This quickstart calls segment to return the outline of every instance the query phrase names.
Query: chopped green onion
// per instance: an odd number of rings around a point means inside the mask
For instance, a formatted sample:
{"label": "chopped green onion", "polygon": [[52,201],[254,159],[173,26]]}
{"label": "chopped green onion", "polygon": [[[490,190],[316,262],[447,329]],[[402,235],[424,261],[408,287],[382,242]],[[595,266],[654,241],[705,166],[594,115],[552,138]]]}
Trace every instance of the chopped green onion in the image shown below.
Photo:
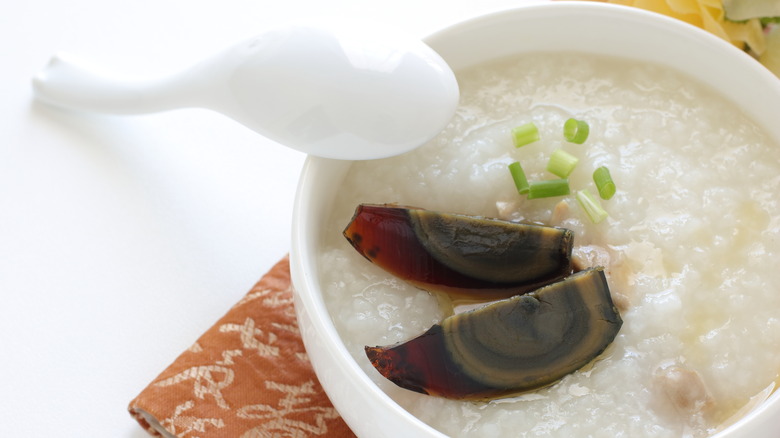
{"label": "chopped green onion", "polygon": [[552,173],[561,178],[567,178],[576,166],[579,161],[578,158],[560,149],[556,149],[550,156],[547,166],[547,170]]}
{"label": "chopped green onion", "polygon": [[579,120],[570,117],[564,124],[563,133],[566,140],[573,143],[580,144],[584,143],[587,139],[589,134],[589,126],[587,122]]}
{"label": "chopped green onion", "polygon": [[515,147],[521,147],[539,140],[540,138],[538,129],[534,123],[532,122],[513,128],[511,132],[513,140]]}
{"label": "chopped green onion", "polygon": [[529,184],[527,180],[526,176],[519,162],[512,162],[508,167],[516,187],[519,194],[524,194],[528,193],[529,189]]}
{"label": "chopped green onion", "polygon": [[609,215],[601,206],[599,201],[594,197],[590,193],[586,188],[576,193],[576,198],[580,206],[586,213],[592,222],[597,224],[604,220]]}
{"label": "chopped green onion", "polygon": [[562,196],[566,195],[570,193],[568,179],[558,179],[554,180],[533,181],[529,183],[528,199],[532,199]]}
{"label": "chopped green onion", "polygon": [[609,200],[616,192],[616,187],[614,182],[607,167],[601,166],[594,171],[593,175],[593,179],[597,187],[600,197],[605,200]]}

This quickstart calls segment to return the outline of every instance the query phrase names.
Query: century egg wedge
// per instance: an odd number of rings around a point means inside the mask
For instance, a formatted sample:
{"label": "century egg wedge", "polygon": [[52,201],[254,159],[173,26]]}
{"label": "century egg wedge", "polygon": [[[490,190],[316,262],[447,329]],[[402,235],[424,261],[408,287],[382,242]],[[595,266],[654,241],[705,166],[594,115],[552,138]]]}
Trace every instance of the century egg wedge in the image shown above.
{"label": "century egg wedge", "polygon": [[603,352],[616,336],[623,322],[612,301],[603,268],[590,268],[532,292],[495,302],[478,309],[448,317],[414,339],[392,346],[365,347],[366,354],[374,367],[385,377],[399,386],[413,391],[455,399],[480,400],[507,396],[547,386],[587,364]]}
{"label": "century egg wedge", "polygon": [[572,272],[571,256],[573,236],[571,231],[561,228],[515,222],[394,205],[361,204],[343,233],[352,246],[367,259],[392,274],[428,291],[442,292],[468,299],[493,299],[504,298],[529,291],[564,277]]}

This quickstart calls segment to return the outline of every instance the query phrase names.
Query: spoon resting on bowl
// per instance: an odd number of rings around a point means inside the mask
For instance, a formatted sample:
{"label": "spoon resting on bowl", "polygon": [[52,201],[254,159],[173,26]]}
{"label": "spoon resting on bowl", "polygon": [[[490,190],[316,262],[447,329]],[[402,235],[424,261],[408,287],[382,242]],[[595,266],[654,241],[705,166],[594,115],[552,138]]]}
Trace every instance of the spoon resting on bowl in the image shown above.
{"label": "spoon resting on bowl", "polygon": [[219,112],[272,140],[305,153],[327,158],[355,160],[382,158],[407,152],[427,142],[446,126],[454,113],[459,97],[458,85],[453,72],[441,57],[421,41],[379,26],[336,23],[329,26],[302,22],[276,28],[232,46],[180,72],[156,79],[119,79],[67,54],[57,54],[33,79],[34,93],[40,101],[69,109],[106,114],[142,114],[184,108],[205,108]]}

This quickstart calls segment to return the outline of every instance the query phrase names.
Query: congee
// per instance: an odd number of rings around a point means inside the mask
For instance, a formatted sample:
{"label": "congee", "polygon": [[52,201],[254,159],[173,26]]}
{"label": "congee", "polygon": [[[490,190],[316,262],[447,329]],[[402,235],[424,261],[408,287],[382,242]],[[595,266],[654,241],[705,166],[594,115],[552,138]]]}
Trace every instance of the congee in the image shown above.
{"label": "congee", "polygon": [[[780,149],[770,136],[716,92],[668,68],[599,56],[562,53],[529,55],[495,61],[458,72],[462,100],[453,121],[439,136],[418,150],[397,157],[354,163],[342,184],[324,233],[324,250],[319,261],[324,298],[335,325],[350,353],[377,385],[405,409],[447,435],[455,437],[707,437],[719,431],[772,393],[780,370],[780,270],[775,266],[780,246]],[[485,401],[459,401],[404,390],[378,374],[365,355],[364,346],[389,345],[413,339],[452,313],[452,304],[439,294],[422,290],[374,265],[352,248],[342,233],[360,203],[408,205],[438,211],[557,226],[573,231],[573,258],[581,267],[602,266],[624,324],[612,343],[595,360],[550,385],[519,395]],[[557,179],[545,169],[553,151],[561,149],[579,160],[568,178],[570,194],[529,200],[517,191],[507,165],[519,160],[529,181]],[[598,193],[592,174],[598,167],[608,167],[617,189],[612,198],[598,200],[608,216],[599,222],[591,221],[574,196],[580,190]],[[590,133],[584,144],[570,143],[563,136],[563,126],[570,117],[588,122]],[[520,147],[513,145],[511,130],[529,123],[537,125],[540,139]]]}

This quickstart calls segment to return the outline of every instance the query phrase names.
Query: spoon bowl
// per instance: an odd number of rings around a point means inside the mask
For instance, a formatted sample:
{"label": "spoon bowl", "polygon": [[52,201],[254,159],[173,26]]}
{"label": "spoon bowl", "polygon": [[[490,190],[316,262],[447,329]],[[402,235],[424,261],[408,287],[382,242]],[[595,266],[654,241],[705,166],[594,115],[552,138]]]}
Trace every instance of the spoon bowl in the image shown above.
{"label": "spoon bowl", "polygon": [[55,55],[46,67],[33,78],[33,88],[38,99],[53,105],[76,110],[113,114],[141,114],[191,107],[205,108],[219,112],[272,140],[305,153],[326,158],[357,160],[388,157],[409,151],[427,142],[449,122],[459,99],[458,85],[453,72],[438,54],[422,42],[394,30],[373,25],[300,23],[279,27],[238,43],[180,72],[156,79],[119,79],[68,54]]}

